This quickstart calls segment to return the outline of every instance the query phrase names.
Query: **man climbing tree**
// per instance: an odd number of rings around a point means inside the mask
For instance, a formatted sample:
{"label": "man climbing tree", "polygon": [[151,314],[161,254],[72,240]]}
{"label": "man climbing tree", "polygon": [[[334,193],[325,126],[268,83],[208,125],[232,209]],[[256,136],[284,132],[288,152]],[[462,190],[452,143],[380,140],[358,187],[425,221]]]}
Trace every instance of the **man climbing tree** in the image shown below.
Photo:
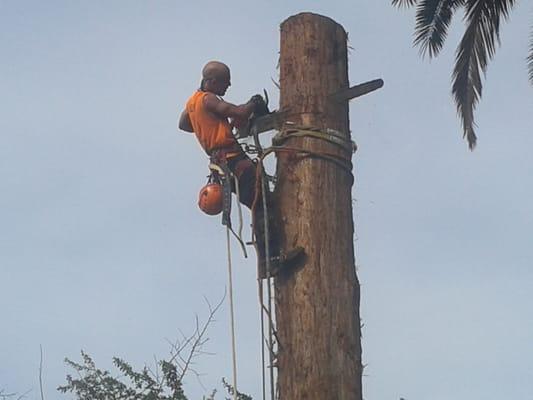
{"label": "man climbing tree", "polygon": [[248,156],[244,153],[232,133],[232,127],[244,123],[261,103],[261,97],[254,96],[247,103],[240,105],[234,105],[221,99],[231,84],[230,77],[230,71],[227,65],[217,61],[211,61],[205,65],[202,71],[202,79],[200,87],[189,99],[179,121],[179,128],[195,134],[201,146],[215,164],[225,163],[232,173],[236,175],[239,181],[240,201],[251,209],[254,198],[255,178],[255,166]]}
{"label": "man climbing tree", "polygon": [[[262,200],[262,196],[256,190],[257,165],[244,152],[233,134],[233,128],[245,125],[253,114],[264,113],[267,108],[265,101],[261,95],[254,95],[247,103],[236,105],[226,102],[222,98],[231,84],[230,70],[228,66],[218,61],[210,61],[203,67],[200,87],[188,100],[179,120],[179,128],[185,131],[194,133],[203,149],[209,156],[212,163],[225,169],[237,178],[240,202],[255,212],[253,216],[259,261],[259,270],[264,272],[265,256],[265,235]],[[201,193],[201,202],[200,207],[209,214],[216,214],[221,211],[222,205],[212,204],[222,202],[221,191],[208,189]],[[281,267],[280,261],[287,262],[299,254],[302,249],[297,249],[281,257],[275,234],[271,229],[269,240],[272,263],[279,262],[274,267]],[[233,183],[232,190],[236,193],[236,188]]]}

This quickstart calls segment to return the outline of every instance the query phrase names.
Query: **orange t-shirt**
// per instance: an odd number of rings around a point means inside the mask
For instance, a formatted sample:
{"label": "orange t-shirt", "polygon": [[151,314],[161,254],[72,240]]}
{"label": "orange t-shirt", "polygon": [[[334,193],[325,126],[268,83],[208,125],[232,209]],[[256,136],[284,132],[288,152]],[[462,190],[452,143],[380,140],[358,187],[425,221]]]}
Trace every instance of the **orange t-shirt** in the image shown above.
{"label": "orange t-shirt", "polygon": [[196,136],[202,147],[209,155],[214,148],[234,147],[238,144],[232,133],[231,128],[227,119],[219,118],[215,117],[205,109],[204,98],[209,93],[198,90],[190,97],[186,104],[186,108],[191,124]]}

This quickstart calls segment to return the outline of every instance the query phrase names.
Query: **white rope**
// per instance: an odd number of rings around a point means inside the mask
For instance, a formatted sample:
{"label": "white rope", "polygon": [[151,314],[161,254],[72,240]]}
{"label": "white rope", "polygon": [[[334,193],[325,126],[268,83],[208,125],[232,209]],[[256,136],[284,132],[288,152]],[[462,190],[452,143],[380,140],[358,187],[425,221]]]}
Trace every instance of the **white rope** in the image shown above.
{"label": "white rope", "polygon": [[[274,388],[274,367],[273,363],[274,359],[274,328],[272,318],[272,299],[270,253],[269,226],[266,193],[268,187],[265,181],[264,167],[261,161],[258,167],[261,168],[263,215],[264,219],[265,253],[265,262],[267,276],[266,280],[267,286],[267,298],[268,304],[266,308],[263,301],[263,282],[259,278],[259,294],[261,305],[261,340],[262,344],[261,348],[262,352],[262,390],[263,400],[265,400],[266,394],[265,361],[264,346],[267,345],[269,351],[270,377],[270,394],[271,400],[275,400],[276,394]],[[243,249],[245,257],[247,257],[246,250],[242,238],[242,229],[243,223],[242,210],[240,202],[239,182],[237,177],[233,175],[238,203],[239,222],[238,235],[228,226],[226,226],[228,265],[231,329],[232,351],[233,377],[233,399],[238,400],[237,379],[236,342],[232,274],[232,267],[230,239],[230,231],[237,239]],[[265,312],[268,317],[268,342],[266,344],[264,320]]]}
{"label": "white rope", "polygon": [[[263,301],[264,294],[263,293],[263,280],[259,278],[259,295],[261,306],[261,341],[262,387],[262,399],[266,400],[266,376],[265,371],[265,334],[264,317],[265,309]],[[239,221],[238,236],[232,231],[235,237],[240,240],[241,246],[243,242],[242,237],[243,221],[242,208],[240,200],[239,180],[237,176],[233,174],[235,185],[238,209]],[[271,393],[273,390],[273,383],[272,368],[270,371]],[[272,329],[272,322],[269,315],[270,329]],[[272,347],[272,340],[270,340],[267,345]],[[247,257],[245,248],[243,248],[245,257]],[[269,254],[269,249],[265,249],[265,253]],[[269,298],[269,304],[271,304],[271,298]],[[232,297],[230,289],[230,298]],[[272,333],[269,336],[271,339]],[[270,349],[268,354],[271,354]],[[272,357],[270,359],[272,362]]]}
{"label": "white rope", "polygon": [[247,258],[247,252],[242,237],[243,221],[242,206],[240,200],[240,195],[239,180],[235,173],[233,174],[235,185],[235,189],[237,200],[237,205],[239,218],[239,222],[238,235],[233,232],[240,244],[244,254],[244,257]]}
{"label": "white rope", "polygon": [[227,246],[228,264],[229,287],[230,307],[231,332],[232,348],[232,354],[233,376],[233,399],[237,400],[237,393],[238,395],[237,386],[237,372],[236,349],[235,326],[234,308],[233,293],[232,270],[231,250],[230,241],[230,231],[229,227],[226,227]]}
{"label": "white rope", "polygon": [[260,304],[260,314],[261,320],[260,318],[261,335],[260,340],[261,338],[261,358],[262,388],[262,400],[266,400],[266,382],[265,359],[265,334],[264,311],[264,303],[263,284],[263,280],[259,278],[258,281],[258,292]]}
{"label": "white rope", "polygon": [[268,190],[268,184],[266,181],[266,175],[264,169],[263,161],[260,161],[258,167],[261,168],[261,187],[264,224],[265,250],[265,263],[267,275],[266,282],[267,280],[267,300],[268,298],[267,312],[269,317],[268,324],[269,336],[268,336],[270,376],[270,390],[271,400],[275,400],[274,381],[274,337],[274,329],[272,317],[273,313],[272,302],[271,274],[272,270],[271,265],[269,220],[268,213],[266,190]]}

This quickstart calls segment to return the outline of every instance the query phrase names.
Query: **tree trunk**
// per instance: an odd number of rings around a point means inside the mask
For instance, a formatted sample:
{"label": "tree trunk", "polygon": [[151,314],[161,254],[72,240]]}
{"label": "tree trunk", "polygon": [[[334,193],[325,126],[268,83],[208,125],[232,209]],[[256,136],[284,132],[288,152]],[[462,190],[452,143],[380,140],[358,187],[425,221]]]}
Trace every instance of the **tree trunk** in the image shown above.
{"label": "tree trunk", "polygon": [[[354,263],[353,224],[351,187],[353,183],[352,175],[332,161],[311,157],[300,158],[295,154],[279,152],[277,169],[278,181],[275,192],[282,248],[286,250],[303,245],[307,257],[293,270],[284,272],[275,279],[276,299],[276,323],[279,342],[278,363],[278,389],[281,400],[362,400],[362,375],[359,306],[360,291]],[[328,99],[328,95],[348,87],[347,58],[347,34],[341,26],[329,18],[309,13],[304,13],[289,18],[281,24],[280,80],[281,89],[280,110],[288,112],[287,120],[299,126],[320,128],[323,132],[328,128],[342,132],[350,141],[348,102],[336,103]],[[286,140],[285,145],[312,151],[333,153],[349,162],[351,154],[329,142],[311,137],[294,137]]]}

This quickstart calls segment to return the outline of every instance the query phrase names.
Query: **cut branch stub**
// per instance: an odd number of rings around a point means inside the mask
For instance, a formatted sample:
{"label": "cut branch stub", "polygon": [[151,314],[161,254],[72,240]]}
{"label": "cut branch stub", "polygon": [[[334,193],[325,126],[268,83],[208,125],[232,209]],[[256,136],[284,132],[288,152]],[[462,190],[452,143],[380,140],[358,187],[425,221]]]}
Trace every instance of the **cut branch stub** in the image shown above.
{"label": "cut branch stub", "polygon": [[383,87],[384,83],[383,79],[377,79],[375,80],[369,81],[362,84],[356,85],[352,87],[340,90],[330,95],[329,97],[332,101],[339,102],[347,101],[364,95]]}

